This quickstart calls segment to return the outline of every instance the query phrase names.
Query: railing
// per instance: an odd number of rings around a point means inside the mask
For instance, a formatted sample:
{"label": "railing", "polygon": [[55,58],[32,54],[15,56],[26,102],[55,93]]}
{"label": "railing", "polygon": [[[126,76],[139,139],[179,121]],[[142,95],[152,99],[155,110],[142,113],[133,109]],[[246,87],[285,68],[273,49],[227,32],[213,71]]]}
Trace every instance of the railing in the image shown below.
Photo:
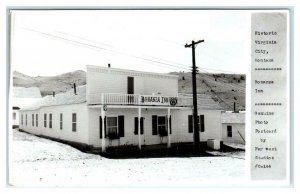
{"label": "railing", "polygon": [[103,93],[103,104],[137,104],[139,103],[138,98],[139,100],[139,95],[131,94],[121,94],[107,93]]}
{"label": "railing", "polygon": [[117,105],[141,105],[147,106],[165,106],[184,107],[188,107],[192,106],[192,97],[179,97],[169,96],[147,95],[129,94],[107,93],[101,93],[99,94],[90,94],[88,98],[88,103],[91,104],[105,104],[110,105],[108,104]]}

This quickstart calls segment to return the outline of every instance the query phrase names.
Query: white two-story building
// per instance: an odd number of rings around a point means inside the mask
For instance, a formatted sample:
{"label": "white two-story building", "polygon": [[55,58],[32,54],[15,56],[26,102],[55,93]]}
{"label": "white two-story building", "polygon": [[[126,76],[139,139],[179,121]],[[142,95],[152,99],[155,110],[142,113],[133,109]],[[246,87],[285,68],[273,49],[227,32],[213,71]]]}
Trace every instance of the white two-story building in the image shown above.
{"label": "white two-story building", "polygon": [[[140,149],[145,145],[165,144],[168,148],[177,143],[193,142],[193,133],[192,98],[189,96],[178,95],[178,77],[173,75],[135,71],[95,66],[87,66],[87,85],[77,87],[67,92],[45,97],[37,103],[20,110],[20,129],[34,134],[46,136],[71,142],[85,144],[97,148],[101,148],[103,152],[107,147],[114,146],[118,146],[137,145]],[[222,142],[221,106],[206,95],[198,95],[198,102],[199,104],[198,109],[199,117],[200,141],[204,142],[211,138]]]}

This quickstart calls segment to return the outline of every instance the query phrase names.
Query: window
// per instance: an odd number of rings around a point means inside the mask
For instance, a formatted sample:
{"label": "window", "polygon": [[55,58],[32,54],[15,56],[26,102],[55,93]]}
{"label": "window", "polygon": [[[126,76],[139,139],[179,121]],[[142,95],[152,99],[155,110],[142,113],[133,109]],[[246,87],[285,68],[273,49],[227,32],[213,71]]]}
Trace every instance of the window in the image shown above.
{"label": "window", "polygon": [[36,114],[36,127],[38,127],[38,114]]}
{"label": "window", "polygon": [[13,120],[16,120],[16,113],[14,111],[13,116]]}
{"label": "window", "polygon": [[44,126],[46,129],[47,125],[47,114],[44,114]]}
{"label": "window", "polygon": [[198,124],[200,132],[204,132],[205,130],[204,119],[204,115],[201,115],[197,117]]}
{"label": "window", "polygon": [[26,115],[26,127],[27,125],[27,113]]}
{"label": "window", "polygon": [[77,125],[76,127],[77,123],[77,117],[76,113],[72,113],[72,131],[75,132],[76,132],[77,129]]}
{"label": "window", "polygon": [[62,131],[63,127],[63,115],[64,114],[60,113],[60,128]]}
{"label": "window", "polygon": [[[134,120],[134,134],[137,135],[138,135],[138,117],[135,117]],[[144,134],[144,119],[146,118],[142,117],[140,119],[140,128],[141,134]]]}
{"label": "window", "polygon": [[158,134],[161,136],[167,136],[168,132],[167,134],[167,127],[166,116],[158,116],[157,119],[158,117],[157,124]]}
{"label": "window", "polygon": [[232,126],[231,125],[227,125],[227,137],[232,137]]}
{"label": "window", "polygon": [[118,136],[118,117],[107,117],[107,135],[108,137],[114,139],[112,138],[117,138]]}
{"label": "window", "polygon": [[[167,116],[162,116],[152,115],[152,135],[156,135],[159,134],[161,136],[167,136],[168,134],[168,127]],[[172,134],[171,123],[171,115],[169,120],[170,126],[170,134]]]}
{"label": "window", "polygon": [[34,114],[32,114],[32,126],[34,126]]}
{"label": "window", "polygon": [[203,132],[205,131],[205,122],[204,115],[200,115],[200,131]]}
{"label": "window", "polygon": [[23,125],[23,114],[21,114],[21,125]]}
{"label": "window", "polygon": [[[204,115],[199,115],[201,116],[197,116],[197,120],[198,126],[200,132],[204,132],[205,130],[205,128]],[[188,125],[189,133],[193,133],[193,115],[188,115]]]}
{"label": "window", "polygon": [[123,115],[119,115],[118,117],[105,117],[104,119],[100,116],[99,118],[100,138],[102,138],[102,122],[104,122],[104,131],[105,137],[107,137],[110,139],[117,139],[125,136],[124,127],[124,120],[125,120]]}
{"label": "window", "polygon": [[52,128],[52,114],[49,114],[49,128]]}

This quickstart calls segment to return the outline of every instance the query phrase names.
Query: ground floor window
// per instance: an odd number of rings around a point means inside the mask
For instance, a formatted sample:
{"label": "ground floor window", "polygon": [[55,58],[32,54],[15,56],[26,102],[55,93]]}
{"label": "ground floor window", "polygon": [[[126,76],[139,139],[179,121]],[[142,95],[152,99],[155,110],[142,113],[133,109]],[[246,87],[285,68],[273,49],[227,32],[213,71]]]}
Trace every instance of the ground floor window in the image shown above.
{"label": "ground floor window", "polygon": [[16,113],[14,111],[13,116],[13,120],[16,120]]}
{"label": "ground floor window", "polygon": [[52,114],[49,114],[49,128],[52,128]]}
{"label": "ground floor window", "polygon": [[157,126],[158,132],[159,135],[162,136],[167,136],[168,132],[167,134],[167,121],[166,116],[158,116]]}
{"label": "ground floor window", "polygon": [[[134,134],[137,135],[138,135],[138,117],[135,117],[134,120]],[[144,120],[145,118],[144,117],[140,117],[140,128],[141,134],[144,134]]]}
{"label": "ground floor window", "polygon": [[77,128],[77,114],[76,113],[72,113],[72,131],[75,132],[76,132]]}
{"label": "ground floor window", "polygon": [[46,129],[47,125],[47,114],[44,114],[44,126]]}
{"label": "ground floor window", "polygon": [[227,137],[232,137],[232,126],[231,125],[227,125]]}
{"label": "ground floor window", "polygon": [[63,127],[63,115],[64,114],[60,113],[60,128],[62,131]]}
{"label": "ground floor window", "polygon": [[[152,115],[152,135],[168,136],[168,117],[166,116],[162,116]],[[172,133],[171,128],[171,115],[169,119],[170,127],[170,134]]]}
{"label": "ground floor window", "polygon": [[[199,129],[200,132],[204,132],[205,130],[205,126],[204,115],[199,115],[201,116],[197,116],[197,121]],[[194,127],[193,123],[194,125],[193,120],[193,115],[188,115],[188,129],[189,133],[193,133],[193,127],[194,129],[193,125]]]}
{"label": "ground floor window", "polygon": [[34,114],[32,114],[32,126],[34,126]]}
{"label": "ground floor window", "polygon": [[26,115],[26,127],[27,125],[27,113]]}
{"label": "ground floor window", "polygon": [[124,125],[125,120],[123,115],[118,115],[120,116],[111,116],[102,118],[100,115],[99,120],[99,126],[100,138],[102,138],[103,129],[102,126],[102,122],[104,122],[104,130],[105,138],[107,137],[110,139],[117,139],[125,136]]}
{"label": "ground floor window", "polygon": [[36,127],[38,127],[38,114],[36,114]]}
{"label": "ground floor window", "polygon": [[21,125],[23,125],[23,114],[21,114]]}
{"label": "ground floor window", "polygon": [[118,117],[107,117],[107,136],[111,139],[118,138]]}

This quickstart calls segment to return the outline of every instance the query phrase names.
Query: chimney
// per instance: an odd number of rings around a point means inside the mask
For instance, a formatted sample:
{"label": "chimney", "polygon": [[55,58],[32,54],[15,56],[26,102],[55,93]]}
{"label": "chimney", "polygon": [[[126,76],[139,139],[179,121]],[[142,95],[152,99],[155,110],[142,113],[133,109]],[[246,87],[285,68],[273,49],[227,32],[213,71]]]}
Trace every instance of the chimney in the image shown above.
{"label": "chimney", "polygon": [[236,102],[234,102],[234,114],[236,111]]}
{"label": "chimney", "polygon": [[108,64],[108,68],[112,67],[111,66],[109,62]]}
{"label": "chimney", "polygon": [[75,82],[73,86],[74,90],[74,94],[77,95],[76,90],[76,84]]}
{"label": "chimney", "polygon": [[55,97],[55,92],[53,90],[53,97]]}

